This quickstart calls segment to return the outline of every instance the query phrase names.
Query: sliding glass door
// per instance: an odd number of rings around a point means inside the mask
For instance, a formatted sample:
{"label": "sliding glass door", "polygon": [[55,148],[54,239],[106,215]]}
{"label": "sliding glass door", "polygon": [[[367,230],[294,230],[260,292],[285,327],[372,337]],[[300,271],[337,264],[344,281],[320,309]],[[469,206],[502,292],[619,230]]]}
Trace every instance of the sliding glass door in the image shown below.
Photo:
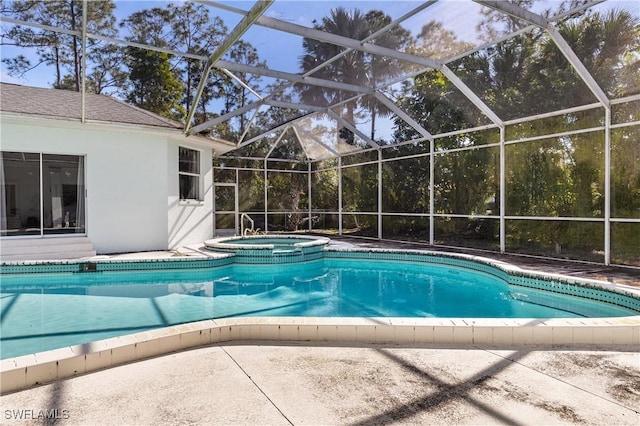
{"label": "sliding glass door", "polygon": [[84,160],[83,156],[14,152],[1,151],[3,161],[0,161],[0,236],[17,236],[85,233],[85,193]]}

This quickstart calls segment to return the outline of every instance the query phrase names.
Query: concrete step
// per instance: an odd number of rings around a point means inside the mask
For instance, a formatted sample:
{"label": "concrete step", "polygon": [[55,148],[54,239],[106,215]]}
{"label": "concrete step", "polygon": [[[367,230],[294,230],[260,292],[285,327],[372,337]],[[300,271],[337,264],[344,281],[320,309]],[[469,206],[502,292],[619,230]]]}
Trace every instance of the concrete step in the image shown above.
{"label": "concrete step", "polygon": [[93,245],[87,237],[67,237],[63,238],[36,238],[14,239],[3,239],[0,243],[0,261],[39,260],[76,259],[95,256],[96,252]]}

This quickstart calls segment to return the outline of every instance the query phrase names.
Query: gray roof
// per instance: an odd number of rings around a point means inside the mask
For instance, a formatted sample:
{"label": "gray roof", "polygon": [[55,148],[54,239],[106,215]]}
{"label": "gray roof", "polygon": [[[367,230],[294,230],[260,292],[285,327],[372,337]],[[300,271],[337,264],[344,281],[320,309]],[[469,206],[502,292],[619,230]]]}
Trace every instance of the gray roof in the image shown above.
{"label": "gray roof", "polygon": [[[32,87],[6,83],[0,83],[0,111],[54,118],[61,118],[75,120],[81,120],[81,93],[72,91]],[[184,128],[181,123],[167,119],[158,115],[125,103],[109,96],[86,93],[85,98],[85,119],[93,121],[120,123],[164,128],[179,129]]]}

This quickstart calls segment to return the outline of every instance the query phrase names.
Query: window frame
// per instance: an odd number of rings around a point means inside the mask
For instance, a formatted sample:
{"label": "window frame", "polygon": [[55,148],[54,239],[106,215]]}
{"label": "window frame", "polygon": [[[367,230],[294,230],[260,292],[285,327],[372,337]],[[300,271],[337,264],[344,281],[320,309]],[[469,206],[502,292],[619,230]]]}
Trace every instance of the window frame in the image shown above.
{"label": "window frame", "polygon": [[[32,156],[29,161],[35,162],[37,157],[37,184],[28,181],[26,186],[21,182],[22,187],[28,189],[32,198],[35,194],[30,189],[37,189],[37,204],[33,202],[29,203],[12,201],[17,203],[12,207],[18,211],[18,204],[22,208],[32,206],[31,211],[38,212],[38,217],[34,216],[38,221],[38,227],[32,226],[33,232],[22,232],[26,227],[21,224],[17,233],[10,233],[11,229],[7,225],[6,229],[0,229],[0,238],[60,238],[84,236],[88,235],[87,200],[87,177],[86,170],[87,154],[76,154],[36,151],[17,151],[6,149],[8,150],[0,150],[0,161],[5,161],[4,154],[19,154]],[[75,170],[76,175],[75,182],[75,214],[68,217],[74,219],[75,224],[71,226],[54,226],[46,223],[47,212],[51,212],[52,200],[46,198],[47,194],[51,197],[51,193],[47,193],[46,185],[50,188],[50,183],[44,174],[52,159],[48,157],[66,157],[78,159],[78,166]],[[14,198],[17,198],[17,182],[9,173],[8,180],[6,170],[4,172],[0,184],[5,186],[5,190],[13,185]],[[7,217],[9,217],[9,205],[5,205]],[[68,208],[68,205],[64,204],[60,207]],[[61,221],[67,216],[61,216]],[[59,197],[63,197],[61,192]]]}
{"label": "window frame", "polygon": [[[178,148],[178,195],[180,202],[203,202],[202,194],[201,151],[190,147],[180,145]],[[183,163],[181,152],[183,149],[195,153],[196,158],[195,163],[198,172],[180,170]],[[181,182],[181,176],[186,176],[192,178],[196,178],[195,189],[196,192],[195,197],[183,197]]]}

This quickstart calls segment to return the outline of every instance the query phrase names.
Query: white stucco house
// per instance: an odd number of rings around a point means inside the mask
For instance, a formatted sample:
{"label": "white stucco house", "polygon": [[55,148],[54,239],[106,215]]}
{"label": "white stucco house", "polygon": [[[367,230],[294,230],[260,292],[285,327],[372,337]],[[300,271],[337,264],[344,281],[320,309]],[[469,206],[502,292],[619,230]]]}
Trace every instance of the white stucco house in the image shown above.
{"label": "white stucco house", "polygon": [[203,241],[213,236],[213,192],[212,155],[229,151],[233,146],[226,142],[198,136],[186,137],[182,131],[182,125],[107,96],[91,94],[84,95],[84,118],[81,93],[0,83],[0,149],[2,156],[0,163],[0,256],[3,260],[81,257],[85,255],[170,249]]}

